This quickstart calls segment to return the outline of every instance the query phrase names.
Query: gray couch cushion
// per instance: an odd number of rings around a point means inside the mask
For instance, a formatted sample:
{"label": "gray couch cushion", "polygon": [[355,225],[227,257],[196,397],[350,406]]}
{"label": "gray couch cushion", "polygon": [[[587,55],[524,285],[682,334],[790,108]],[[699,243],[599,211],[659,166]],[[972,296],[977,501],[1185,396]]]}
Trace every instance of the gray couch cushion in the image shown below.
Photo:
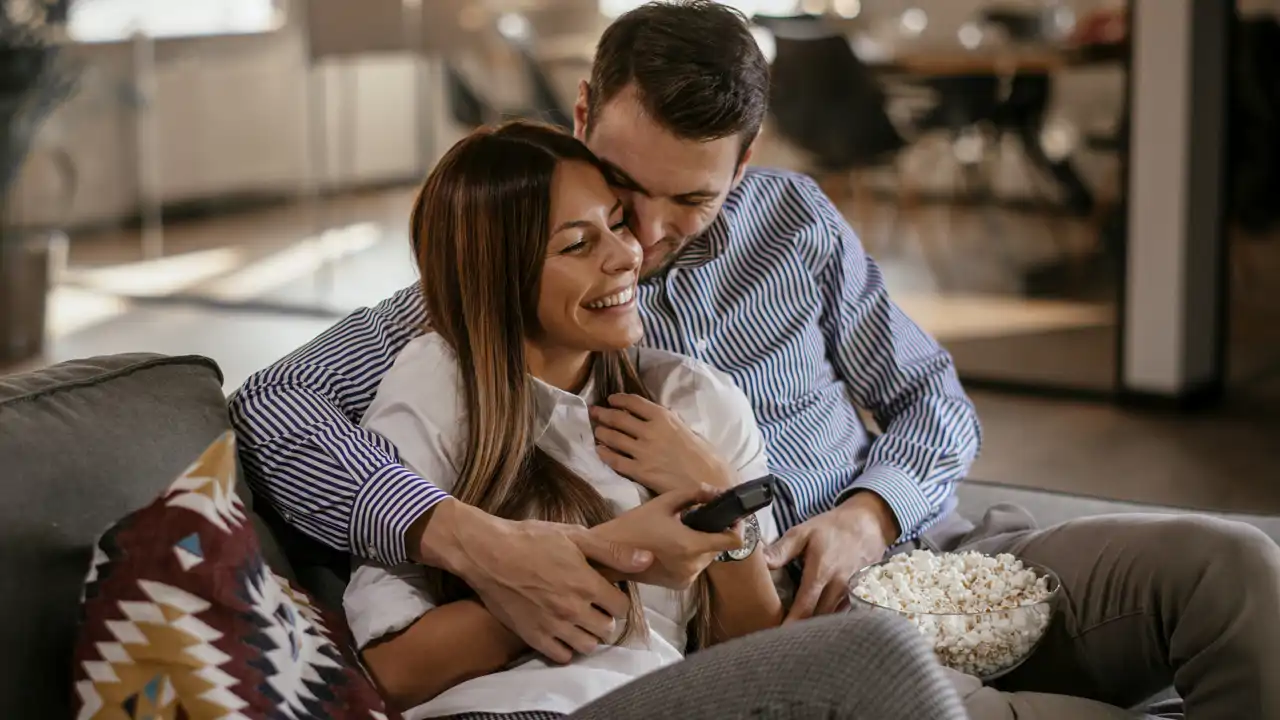
{"label": "gray couch cushion", "polygon": [[[93,544],[101,532],[126,513],[145,505],[187,468],[229,424],[220,371],[213,361],[202,357],[167,357],[137,353],[69,362],[36,373],[0,378],[0,639],[0,668],[0,718],[68,718],[71,698],[71,654],[78,618],[78,603]],[[278,572],[288,573],[270,536],[264,536],[264,551]]]}

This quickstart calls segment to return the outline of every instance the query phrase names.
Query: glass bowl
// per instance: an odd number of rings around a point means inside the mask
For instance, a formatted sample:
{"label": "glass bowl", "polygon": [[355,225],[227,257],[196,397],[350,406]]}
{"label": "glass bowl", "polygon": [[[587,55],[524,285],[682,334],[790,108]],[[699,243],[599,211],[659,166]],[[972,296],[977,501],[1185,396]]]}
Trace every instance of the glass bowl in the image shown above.
{"label": "glass bowl", "polygon": [[1014,607],[974,613],[938,613],[901,610],[874,603],[855,594],[864,577],[890,561],[886,560],[863,568],[851,577],[848,586],[849,612],[869,611],[890,612],[905,618],[922,633],[943,665],[978,678],[985,682],[1001,677],[1021,665],[1042,642],[1062,592],[1059,578],[1051,569],[1022,559],[1023,567],[1034,572],[1038,578],[1045,577],[1049,595],[1046,599]]}

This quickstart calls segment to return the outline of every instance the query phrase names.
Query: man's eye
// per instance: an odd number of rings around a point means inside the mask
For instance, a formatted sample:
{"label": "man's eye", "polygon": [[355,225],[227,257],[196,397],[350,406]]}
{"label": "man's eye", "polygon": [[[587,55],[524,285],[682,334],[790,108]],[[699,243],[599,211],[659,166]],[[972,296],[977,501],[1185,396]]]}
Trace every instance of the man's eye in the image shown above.
{"label": "man's eye", "polygon": [[701,207],[707,204],[710,200],[706,198],[678,198],[675,202],[680,205],[687,207]]}
{"label": "man's eye", "polygon": [[620,220],[612,225],[610,226],[610,230],[616,233],[621,232],[629,228],[632,217],[630,212],[624,212]]}

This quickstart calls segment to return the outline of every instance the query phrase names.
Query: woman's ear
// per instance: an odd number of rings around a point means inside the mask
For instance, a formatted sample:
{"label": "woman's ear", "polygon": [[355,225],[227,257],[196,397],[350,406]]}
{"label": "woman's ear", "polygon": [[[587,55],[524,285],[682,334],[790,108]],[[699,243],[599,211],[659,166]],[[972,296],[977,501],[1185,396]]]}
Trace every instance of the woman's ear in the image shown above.
{"label": "woman's ear", "polygon": [[574,136],[580,141],[585,142],[587,133],[588,106],[589,100],[589,83],[585,80],[581,80],[579,84],[578,95],[573,110]]}

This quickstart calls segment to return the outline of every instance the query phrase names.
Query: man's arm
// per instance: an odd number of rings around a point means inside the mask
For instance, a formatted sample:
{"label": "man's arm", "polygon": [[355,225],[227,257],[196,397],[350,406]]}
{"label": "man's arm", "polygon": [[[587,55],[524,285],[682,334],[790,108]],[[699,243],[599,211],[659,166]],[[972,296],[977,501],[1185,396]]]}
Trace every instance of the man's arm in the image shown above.
{"label": "man's arm", "polygon": [[855,404],[871,412],[884,433],[872,443],[862,471],[837,497],[835,507],[792,528],[767,550],[769,566],[775,570],[803,556],[803,575],[787,618],[788,622],[835,611],[847,600],[847,580],[858,569],[881,559],[890,545],[917,537],[935,519],[977,455],[982,435],[974,407],[961,388],[951,356],[890,301],[880,269],[867,255],[846,222],[812,181],[808,181],[803,200],[816,216],[815,235],[822,259],[817,270],[823,305],[819,323],[826,340],[828,355]]}
{"label": "man's arm", "polygon": [[394,448],[384,438],[357,426],[398,353],[424,327],[425,311],[418,287],[406,288],[374,308],[359,309],[297,351],[250,377],[230,400],[231,419],[239,440],[240,458],[249,484],[269,501],[289,524],[329,547],[390,565],[409,561],[406,536],[410,526],[447,495],[430,482],[405,468],[399,461]]}
{"label": "man's arm", "polygon": [[827,343],[829,357],[856,404],[872,413],[883,433],[872,445],[862,472],[839,498],[841,502],[862,491],[871,491],[886,503],[897,521],[899,542],[914,539],[939,513],[943,505],[975,460],[981,444],[981,430],[976,410],[962,388],[951,355],[917,325],[890,299],[881,270],[865,252],[856,235],[815,184],[811,197],[830,241],[830,251],[818,277],[823,291],[823,308],[820,324]]}

